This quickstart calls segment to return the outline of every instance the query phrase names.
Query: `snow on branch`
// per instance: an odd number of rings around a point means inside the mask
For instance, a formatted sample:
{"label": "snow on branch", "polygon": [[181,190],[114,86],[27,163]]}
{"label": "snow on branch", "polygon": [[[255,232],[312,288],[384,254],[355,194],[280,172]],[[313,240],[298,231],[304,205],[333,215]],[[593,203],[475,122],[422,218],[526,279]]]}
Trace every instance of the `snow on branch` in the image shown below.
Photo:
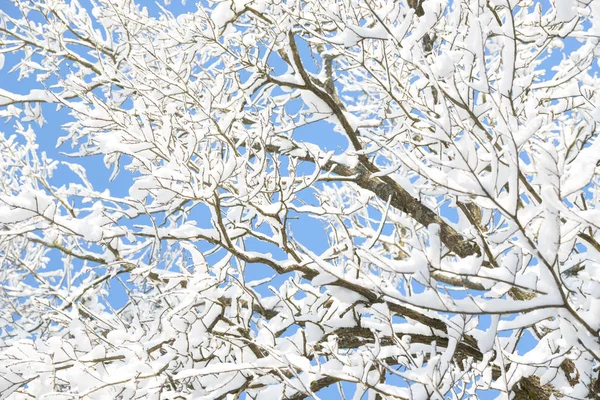
{"label": "snow on branch", "polygon": [[406,399],[513,398],[517,399],[594,398],[600,395],[600,194],[598,134],[600,91],[597,66],[600,8],[596,1],[334,0],[296,2],[236,0],[198,2],[193,8],[179,4],[150,5],[132,0],[13,0],[0,13],[0,130],[0,398],[301,399],[307,398]]}

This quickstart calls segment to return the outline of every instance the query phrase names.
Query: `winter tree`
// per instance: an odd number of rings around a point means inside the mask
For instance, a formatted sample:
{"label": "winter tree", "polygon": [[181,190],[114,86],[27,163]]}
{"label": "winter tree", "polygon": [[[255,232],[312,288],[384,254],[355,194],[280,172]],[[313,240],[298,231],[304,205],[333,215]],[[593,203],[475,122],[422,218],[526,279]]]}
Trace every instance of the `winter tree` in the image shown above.
{"label": "winter tree", "polygon": [[129,0],[0,0],[0,117],[0,398],[21,399],[510,399],[600,399],[600,138],[600,82],[596,57],[600,54],[600,0],[231,0],[159,5]]}

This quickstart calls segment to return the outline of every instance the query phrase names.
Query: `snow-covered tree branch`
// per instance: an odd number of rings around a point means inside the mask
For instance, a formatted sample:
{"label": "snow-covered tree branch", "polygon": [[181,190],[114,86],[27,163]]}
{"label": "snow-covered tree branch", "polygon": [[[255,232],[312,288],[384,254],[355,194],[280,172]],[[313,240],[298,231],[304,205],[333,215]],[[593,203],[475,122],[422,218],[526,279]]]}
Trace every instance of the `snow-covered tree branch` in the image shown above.
{"label": "snow-covered tree branch", "polygon": [[599,108],[600,0],[249,0],[201,1],[184,12],[178,5],[148,6],[131,0],[6,0],[0,12],[0,127],[0,398],[109,399],[322,399],[600,398],[600,170]]}

